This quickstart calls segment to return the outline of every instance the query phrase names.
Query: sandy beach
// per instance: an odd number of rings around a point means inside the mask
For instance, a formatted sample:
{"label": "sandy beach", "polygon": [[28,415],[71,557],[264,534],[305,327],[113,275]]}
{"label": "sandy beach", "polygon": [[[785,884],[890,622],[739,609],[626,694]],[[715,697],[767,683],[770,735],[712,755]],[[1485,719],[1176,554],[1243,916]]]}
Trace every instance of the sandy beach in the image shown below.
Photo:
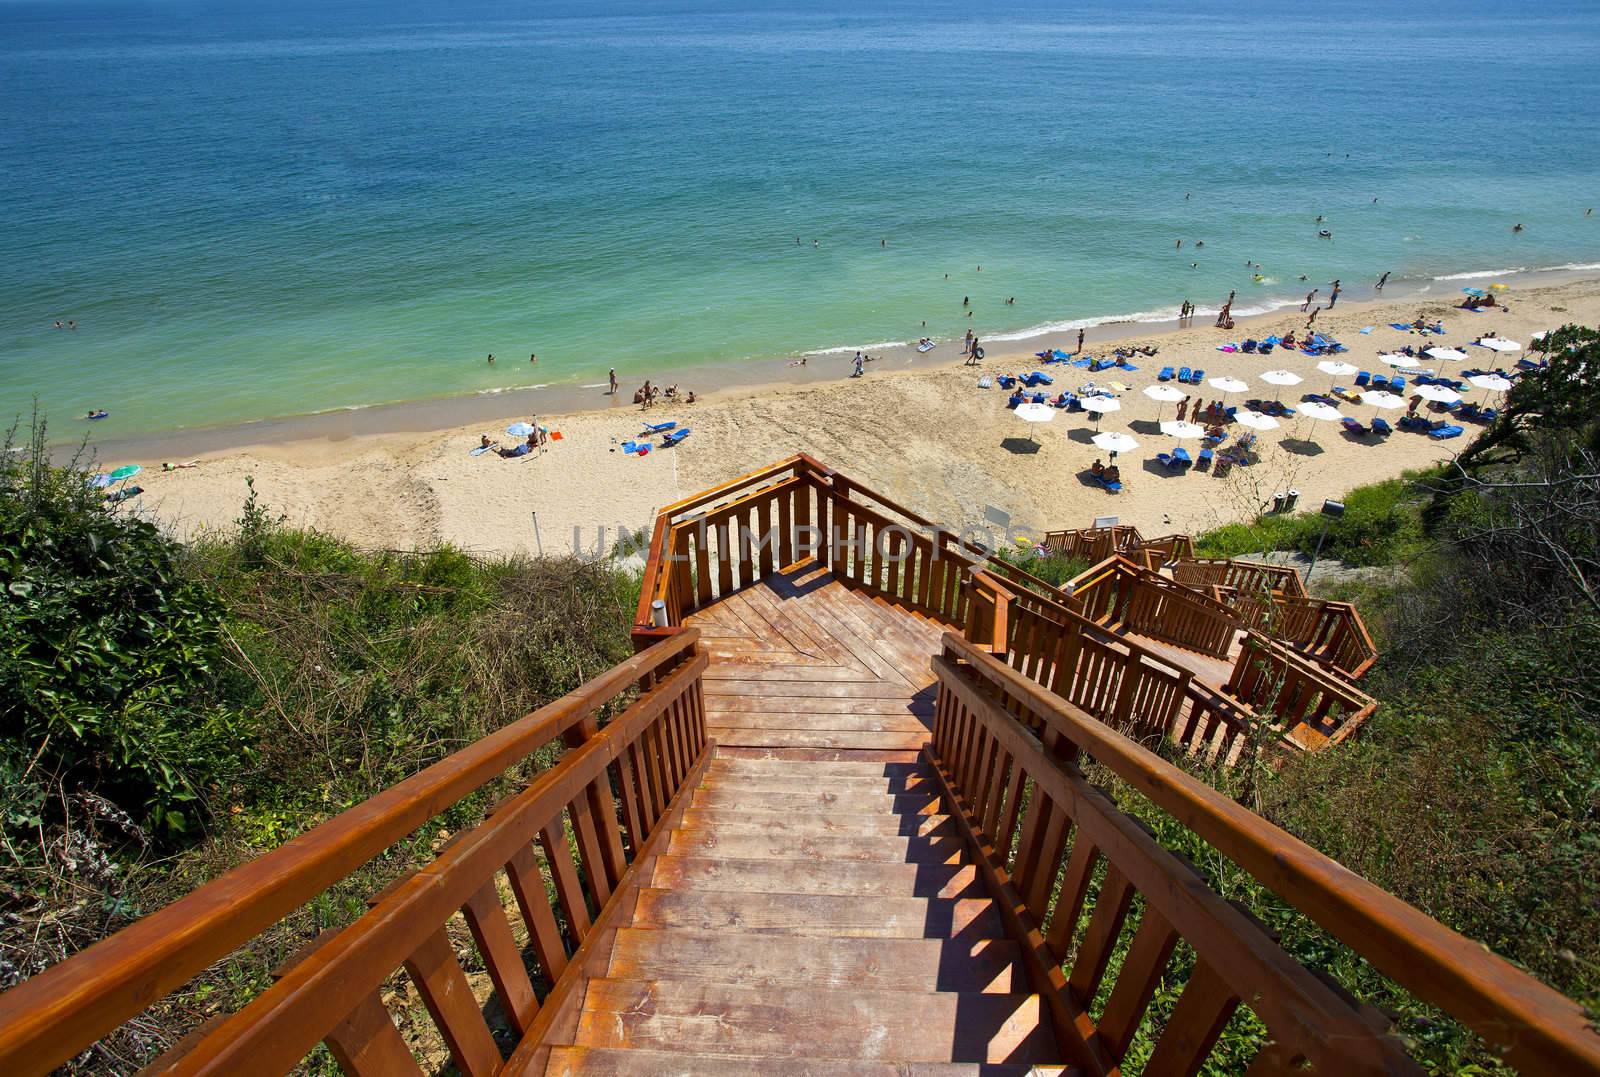
{"label": "sandy beach", "polygon": [[[1250,385],[1228,402],[1277,393],[1258,376],[1283,367],[1303,376],[1305,383],[1281,391],[1285,403],[1331,385],[1312,357],[1280,349],[1267,356],[1216,351],[1217,344],[1303,329],[1307,315],[1291,308],[1243,320],[1230,333],[1202,315],[1192,327],[1140,333],[1130,339],[1159,346],[1158,356],[1137,358],[1138,372],[1039,365],[1032,354],[1047,346],[1072,350],[1076,333],[990,345],[980,369],[958,364],[959,340],[924,356],[898,353],[869,365],[865,378],[849,378],[850,355],[813,358],[806,373],[829,378],[796,385],[738,385],[684,406],[664,404],[646,412],[631,404],[632,384],[605,409],[537,417],[560,435],[542,453],[518,459],[468,455],[485,431],[509,446],[503,427],[526,414],[420,432],[322,435],[251,444],[260,428],[237,427],[238,445],[217,449],[218,431],[185,446],[181,435],[142,447],[112,446],[100,455],[102,464],[142,463],[137,508],[181,536],[233,526],[252,476],[262,504],[292,524],[324,530],[371,548],[417,548],[445,542],[478,553],[593,551],[599,528],[646,528],[660,505],[800,450],[954,527],[981,524],[991,506],[1011,515],[1013,532],[1033,537],[1046,528],[1086,526],[1099,516],[1115,516],[1150,533],[1195,531],[1255,515],[1277,491],[1297,489],[1304,507],[1354,487],[1448,458],[1474,435],[1444,442],[1401,431],[1386,440],[1349,438],[1335,424],[1296,419],[1260,436],[1261,462],[1219,478],[1206,473],[1167,473],[1154,458],[1178,443],[1156,431],[1157,403],[1142,395],[1163,366],[1204,367],[1208,378],[1232,376]],[[1393,373],[1374,357],[1409,344],[1465,346],[1468,360],[1427,364],[1447,377],[1469,367],[1511,366],[1517,358],[1465,345],[1489,332],[1527,344],[1534,333],[1569,322],[1600,321],[1600,280],[1522,285],[1500,294],[1510,309],[1473,313],[1454,307],[1460,293],[1339,304],[1318,314],[1315,328],[1349,347],[1339,358],[1360,368]],[[1039,367],[1056,379],[1049,392],[1119,382],[1122,410],[1107,415],[1098,429],[1131,431],[1141,446],[1120,458],[1124,490],[1112,496],[1079,477],[1097,456],[1092,415],[1063,412],[1031,431],[1006,408],[1006,391],[977,388],[977,379]],[[693,430],[682,446],[626,455],[620,443],[638,434],[642,420],[676,422]],[[1418,317],[1444,320],[1447,336],[1425,338],[1388,327]],[[1089,354],[1109,352],[1101,343],[1132,330],[1122,325],[1089,335]],[[200,460],[197,467],[163,473],[161,462],[192,458]],[[1374,408],[1345,404],[1344,413],[1367,422]],[[1209,401],[1223,394],[1204,384],[1184,390]]]}

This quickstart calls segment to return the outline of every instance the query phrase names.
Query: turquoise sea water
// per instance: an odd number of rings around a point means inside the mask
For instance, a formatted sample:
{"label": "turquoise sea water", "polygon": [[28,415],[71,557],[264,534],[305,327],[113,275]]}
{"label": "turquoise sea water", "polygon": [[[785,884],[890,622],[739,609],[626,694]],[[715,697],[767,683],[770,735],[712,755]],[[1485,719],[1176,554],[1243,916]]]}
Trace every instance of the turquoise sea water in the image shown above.
{"label": "turquoise sea water", "polygon": [[[1472,271],[1600,262],[1600,147],[1600,11],[1594,3],[1385,2],[1337,5],[1155,0],[1039,6],[966,2],[755,3],[201,2],[0,2],[0,416],[26,409],[34,394],[63,426],[92,406],[113,410],[100,433],[124,435],[541,383],[596,384],[615,365],[626,383],[682,366],[914,338],[1008,331],[1217,301],[1237,287],[1239,311],[1304,294],[1297,275],[1367,285],[1383,270],[1417,280]],[[1270,283],[1253,285],[1246,259],[1262,262]]]}

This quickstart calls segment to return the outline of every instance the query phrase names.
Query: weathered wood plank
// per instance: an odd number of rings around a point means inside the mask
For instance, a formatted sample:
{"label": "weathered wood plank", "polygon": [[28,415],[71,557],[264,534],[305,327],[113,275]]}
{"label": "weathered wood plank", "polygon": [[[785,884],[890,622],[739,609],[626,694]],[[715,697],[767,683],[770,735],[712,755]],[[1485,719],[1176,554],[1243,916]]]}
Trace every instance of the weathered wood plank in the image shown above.
{"label": "weathered wood plank", "polygon": [[758,896],[715,891],[650,888],[641,892],[633,916],[633,926],[645,928],[865,937],[968,939],[1004,937],[1003,925],[991,901],[983,899],[944,899],[885,897],[863,902],[858,896],[827,894],[767,894]]}
{"label": "weathered wood plank", "polygon": [[752,860],[664,855],[656,861],[653,883],[660,888],[697,889],[752,894],[768,893],[853,895],[875,897],[979,898],[988,896],[971,865],[922,865],[855,862],[832,865],[823,873],[813,861]]}

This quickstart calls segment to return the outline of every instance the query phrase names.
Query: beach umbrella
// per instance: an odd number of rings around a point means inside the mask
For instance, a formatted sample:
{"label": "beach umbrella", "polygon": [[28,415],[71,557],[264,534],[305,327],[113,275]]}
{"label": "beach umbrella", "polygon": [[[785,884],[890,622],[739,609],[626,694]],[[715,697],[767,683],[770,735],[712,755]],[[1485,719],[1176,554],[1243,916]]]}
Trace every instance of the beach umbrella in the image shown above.
{"label": "beach umbrella", "polygon": [[533,432],[535,428],[532,424],[523,421],[519,421],[506,428],[506,434],[518,437],[525,437]]}
{"label": "beach umbrella", "polygon": [[1262,431],[1276,429],[1280,425],[1277,419],[1249,410],[1236,411],[1234,421],[1249,428]]}
{"label": "beach umbrella", "polygon": [[1345,417],[1337,408],[1319,401],[1303,402],[1296,410],[1298,414],[1317,421],[1340,421]]}
{"label": "beach umbrella", "polygon": [[95,475],[88,480],[88,484],[93,488],[98,489],[103,489],[111,484],[112,480],[109,474],[104,473],[100,473]]}
{"label": "beach umbrella", "polygon": [[1159,427],[1162,433],[1178,439],[1196,439],[1205,436],[1205,428],[1197,424],[1184,421],[1169,421],[1160,423]]}
{"label": "beach umbrella", "polygon": [[1238,379],[1224,376],[1208,379],[1208,384],[1222,391],[1225,395],[1247,391],[1248,384]]}
{"label": "beach umbrella", "polygon": [[1425,354],[1431,357],[1442,360],[1462,360],[1467,358],[1467,354],[1457,349],[1443,347],[1427,348]]}
{"label": "beach umbrella", "polygon": [[[1158,384],[1147,387],[1143,390],[1144,395],[1160,403],[1170,403],[1180,401],[1186,398],[1188,394],[1174,386]],[[1161,409],[1158,408],[1157,414],[1158,420]]]}
{"label": "beach umbrella", "polygon": [[1318,370],[1329,375],[1334,381],[1330,383],[1330,387],[1337,382],[1337,378],[1348,377],[1358,373],[1358,368],[1351,364],[1335,360],[1327,360],[1317,364]]}
{"label": "beach umbrella", "polygon": [[1480,345],[1497,352],[1511,352],[1521,350],[1523,346],[1517,342],[1501,338],[1484,338],[1477,341]]}
{"label": "beach umbrella", "polygon": [[1030,441],[1034,440],[1031,427],[1033,423],[1052,422],[1056,415],[1056,409],[1045,403],[1025,403],[1017,407],[1014,412],[1015,416],[1030,425]]}
{"label": "beach umbrella", "polygon": [[1460,400],[1460,395],[1454,390],[1442,385],[1419,385],[1414,388],[1414,394],[1428,401],[1449,404]]}
{"label": "beach umbrella", "polygon": [[1304,379],[1290,371],[1281,369],[1264,372],[1259,378],[1268,383],[1279,386],[1292,386],[1300,383]]}
{"label": "beach umbrella", "polygon": [[1095,434],[1090,440],[1096,447],[1113,454],[1130,451],[1138,447],[1139,442],[1129,434],[1117,431],[1107,431]]}
{"label": "beach umbrella", "polygon": [[1361,403],[1383,410],[1390,410],[1405,406],[1405,399],[1398,395],[1383,391],[1370,391],[1360,394]]}
{"label": "beach umbrella", "polygon": [[1511,389],[1513,383],[1504,377],[1496,374],[1485,374],[1468,377],[1466,381],[1476,387],[1485,390],[1485,400],[1490,392],[1505,392]]}
{"label": "beach umbrella", "polygon": [[109,480],[115,482],[124,482],[133,477],[142,471],[142,466],[135,464],[130,464],[118,468],[109,473]]}
{"label": "beach umbrella", "polygon": [[1487,294],[1484,290],[1476,288],[1464,288],[1460,290],[1465,294],[1478,298],[1483,298]]}
{"label": "beach umbrella", "polygon": [[1097,425],[1103,413],[1120,410],[1120,401],[1113,397],[1107,396],[1090,396],[1081,398],[1080,403],[1084,409],[1093,413]]}

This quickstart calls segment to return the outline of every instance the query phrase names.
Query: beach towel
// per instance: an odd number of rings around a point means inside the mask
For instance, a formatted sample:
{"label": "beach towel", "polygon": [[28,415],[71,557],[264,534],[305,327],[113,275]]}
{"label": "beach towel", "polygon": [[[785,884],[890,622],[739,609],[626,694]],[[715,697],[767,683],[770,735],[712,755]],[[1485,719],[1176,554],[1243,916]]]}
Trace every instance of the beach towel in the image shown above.
{"label": "beach towel", "polygon": [[1239,352],[1240,348],[1238,344],[1229,343],[1231,344],[1220,345],[1215,349],[1222,352],[1233,353]]}
{"label": "beach towel", "polygon": [[480,445],[469,450],[469,455],[476,457],[484,454],[493,450],[494,446],[484,446]]}
{"label": "beach towel", "polygon": [[1367,326],[1360,329],[1359,333],[1363,335],[1371,334],[1374,330],[1375,326]]}
{"label": "beach towel", "polygon": [[1402,323],[1389,323],[1390,327],[1402,331],[1411,331],[1412,326]]}
{"label": "beach towel", "polygon": [[564,440],[563,435],[560,431],[554,431],[549,434],[551,440],[557,441]]}
{"label": "beach towel", "polygon": [[1071,365],[1075,367],[1082,367],[1086,368],[1090,366],[1092,362],[1092,360],[1088,358],[1081,358],[1072,361]]}
{"label": "beach towel", "polygon": [[933,349],[936,346],[931,342],[925,342],[917,346],[917,351],[924,353]]}
{"label": "beach towel", "polygon": [[978,380],[977,387],[983,389],[993,388],[993,381],[989,376],[985,375]]}

